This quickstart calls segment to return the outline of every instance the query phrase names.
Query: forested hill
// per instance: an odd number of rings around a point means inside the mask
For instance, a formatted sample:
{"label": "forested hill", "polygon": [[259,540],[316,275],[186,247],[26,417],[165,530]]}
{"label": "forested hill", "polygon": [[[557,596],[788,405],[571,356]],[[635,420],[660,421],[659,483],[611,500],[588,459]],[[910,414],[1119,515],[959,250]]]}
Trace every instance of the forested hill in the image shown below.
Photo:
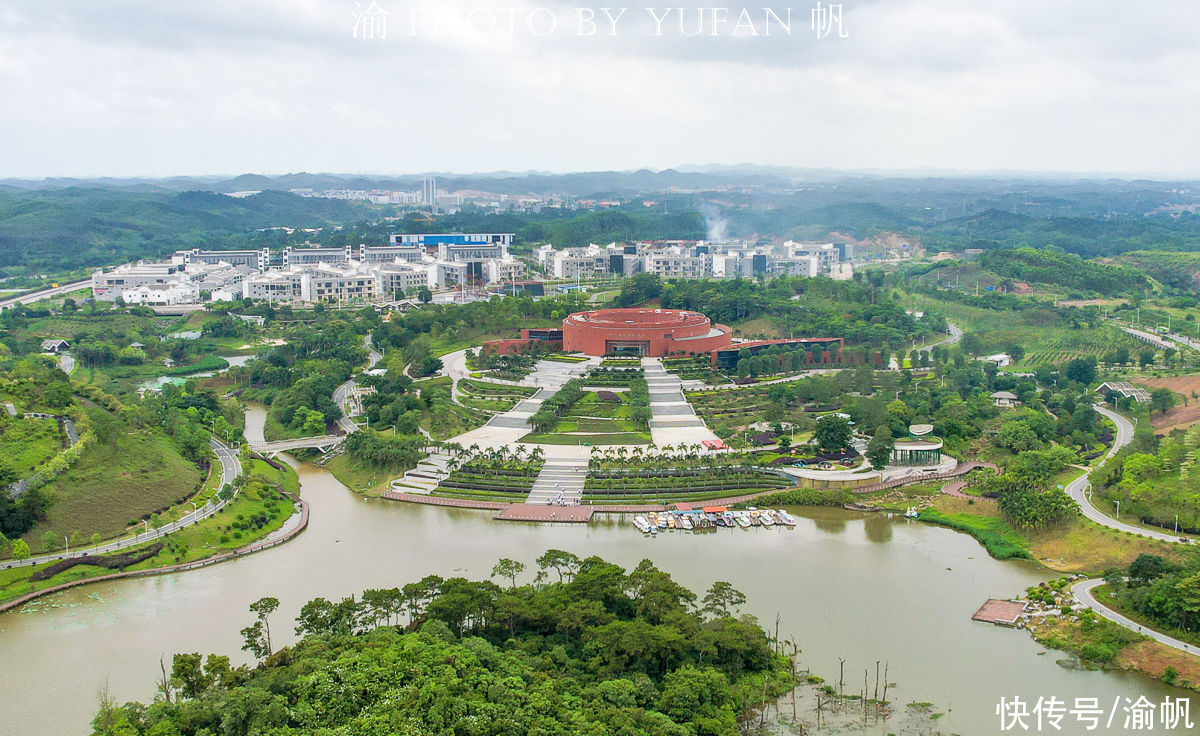
{"label": "forested hill", "polygon": [[630,571],[596,557],[582,558],[554,549],[537,560],[542,572],[533,585],[516,585],[525,565],[501,559],[492,573],[497,582],[430,576],[397,588],[372,590],[338,602],[318,598],[302,606],[295,631],[305,637],[298,645],[273,652],[270,631],[287,631],[286,622],[270,618],[280,601],[267,597],[250,606],[259,619],[243,631],[247,649],[264,660],[257,668],[231,668],[225,655],[175,653],[170,679],[152,705],[103,703],[94,723],[94,736],[257,734],[265,736],[324,734],[451,736],[473,734],[737,736],[759,703],[788,691],[795,670],[753,618],[735,614],[745,597],[726,583],[716,582],[701,600],[646,560]]}
{"label": "forested hill", "polygon": [[928,226],[921,239],[927,248],[957,250],[967,247],[981,248],[1030,246],[1037,248],[1055,247],[1084,257],[1111,256],[1134,250],[1200,250],[1200,216],[1187,212],[1174,216],[1165,214],[1116,216],[1111,218],[1069,217],[1036,217],[999,210],[989,210],[978,214],[949,220]]}
{"label": "forested hill", "polygon": [[70,188],[0,192],[0,267],[23,265],[50,271],[107,265],[165,254],[181,248],[202,247],[228,248],[241,246],[250,230],[272,226],[309,227],[352,222],[367,218],[373,211],[365,205],[339,200],[300,197],[285,192],[267,191],[248,197],[236,198],[209,192],[151,193],[95,188]]}

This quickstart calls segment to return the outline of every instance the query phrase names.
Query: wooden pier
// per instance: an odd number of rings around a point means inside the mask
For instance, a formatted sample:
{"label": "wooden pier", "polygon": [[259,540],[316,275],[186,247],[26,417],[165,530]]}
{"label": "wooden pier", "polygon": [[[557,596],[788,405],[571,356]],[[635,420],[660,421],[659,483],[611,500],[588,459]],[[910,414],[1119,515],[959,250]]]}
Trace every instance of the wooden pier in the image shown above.
{"label": "wooden pier", "polygon": [[510,504],[493,517],[498,520],[538,522],[586,523],[590,520],[594,512],[593,508],[586,506],[565,506],[541,504]]}

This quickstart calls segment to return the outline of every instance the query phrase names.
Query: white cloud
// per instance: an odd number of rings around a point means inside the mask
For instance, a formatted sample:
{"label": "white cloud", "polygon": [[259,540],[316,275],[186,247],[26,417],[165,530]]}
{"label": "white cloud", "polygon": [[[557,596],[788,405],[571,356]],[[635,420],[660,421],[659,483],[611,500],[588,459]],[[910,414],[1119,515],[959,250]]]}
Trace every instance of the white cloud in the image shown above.
{"label": "white cloud", "polygon": [[[1124,3],[1075,0],[1036,4],[1001,4],[979,0],[843,0],[849,40],[810,38],[806,5],[797,3],[792,38],[649,37],[644,6],[629,8],[616,37],[576,38],[567,23],[553,36],[464,33],[405,35],[404,2],[379,0],[390,11],[388,40],[371,42],[351,38],[355,4],[348,0],[194,0],[189,2],[16,0],[0,12],[0,141],[0,176],[194,174],[311,170],[379,172],[663,167],[692,162],[743,162],[852,168],[948,168],[1200,173],[1200,157],[1187,123],[1200,113],[1194,28],[1200,25],[1200,6],[1183,0],[1130,8]],[[507,0],[499,5],[522,8],[553,7],[568,21],[575,1]]]}

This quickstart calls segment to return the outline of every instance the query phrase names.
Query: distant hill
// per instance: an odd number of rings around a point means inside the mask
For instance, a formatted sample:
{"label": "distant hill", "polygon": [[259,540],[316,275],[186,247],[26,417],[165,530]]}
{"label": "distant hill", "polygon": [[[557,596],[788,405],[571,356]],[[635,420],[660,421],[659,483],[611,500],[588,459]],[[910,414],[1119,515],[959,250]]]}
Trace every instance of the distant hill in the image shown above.
{"label": "distant hill", "polygon": [[304,227],[351,223],[372,216],[372,210],[360,204],[338,200],[304,198],[282,192],[269,191],[240,199],[210,192],[148,193],[122,190],[72,187],[68,188],[0,192],[0,266],[24,265],[53,270],[99,266],[166,254],[182,248],[238,245],[237,240],[253,229],[282,225]]}

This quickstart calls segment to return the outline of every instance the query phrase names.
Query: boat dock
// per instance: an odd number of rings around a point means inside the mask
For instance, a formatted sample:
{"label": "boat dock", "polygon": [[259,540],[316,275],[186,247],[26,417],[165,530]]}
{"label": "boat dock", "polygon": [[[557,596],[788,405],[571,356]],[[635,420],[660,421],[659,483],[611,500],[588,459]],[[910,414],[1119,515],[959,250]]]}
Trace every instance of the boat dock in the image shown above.
{"label": "boat dock", "polygon": [[595,512],[591,507],[574,505],[522,504],[509,504],[492,518],[499,520],[537,522],[587,523]]}

